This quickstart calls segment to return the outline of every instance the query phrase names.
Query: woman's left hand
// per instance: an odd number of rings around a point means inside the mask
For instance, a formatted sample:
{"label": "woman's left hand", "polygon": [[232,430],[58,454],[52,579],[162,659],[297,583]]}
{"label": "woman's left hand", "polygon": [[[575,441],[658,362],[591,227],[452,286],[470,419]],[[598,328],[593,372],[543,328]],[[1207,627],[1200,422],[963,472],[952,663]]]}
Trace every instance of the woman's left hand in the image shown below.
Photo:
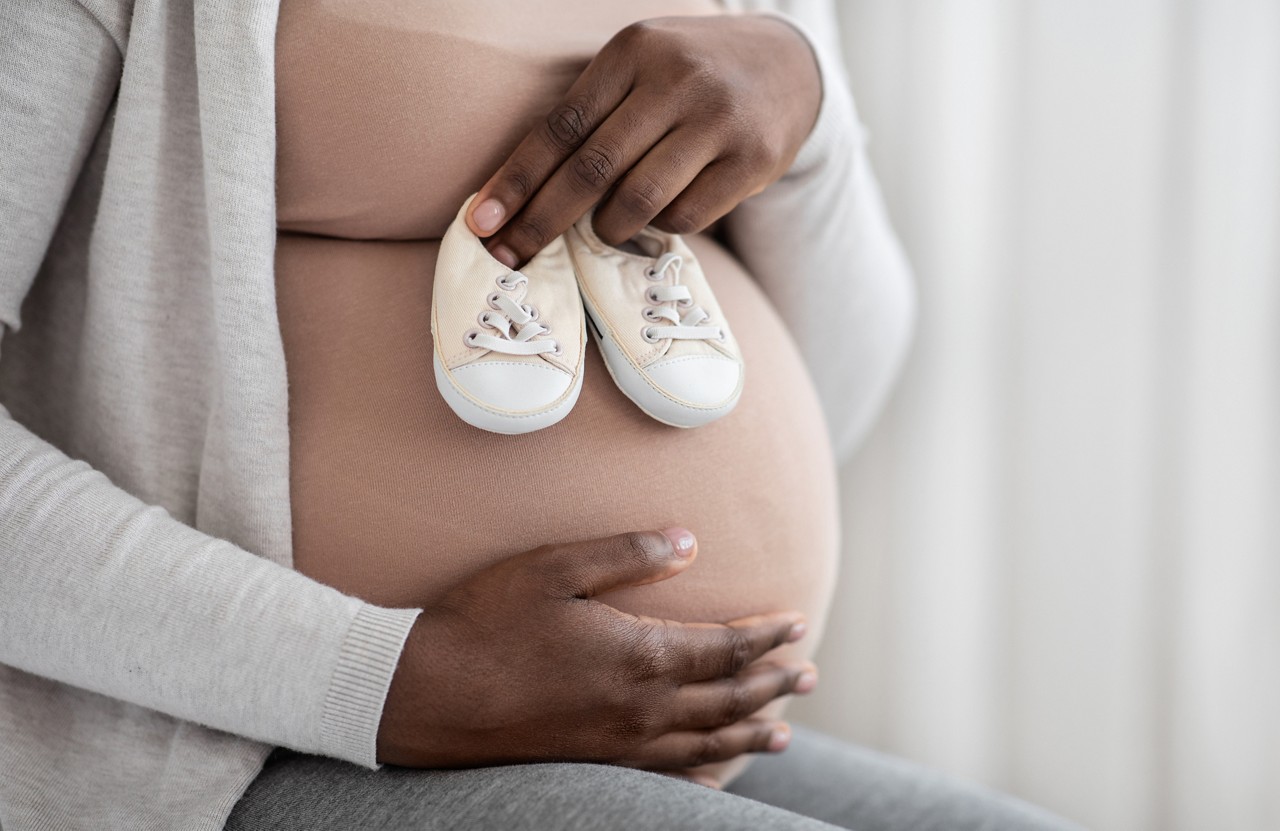
{"label": "woman's left hand", "polygon": [[785,21],[765,16],[659,18],[634,24],[614,36],[590,63],[559,106],[521,144],[473,200],[468,222],[496,259],[513,268],[527,261],[597,204],[595,232],[608,244],[621,244],[649,224],[680,235],[700,231],[785,173],[814,125],[821,99],[821,82],[813,53],[802,35]]}

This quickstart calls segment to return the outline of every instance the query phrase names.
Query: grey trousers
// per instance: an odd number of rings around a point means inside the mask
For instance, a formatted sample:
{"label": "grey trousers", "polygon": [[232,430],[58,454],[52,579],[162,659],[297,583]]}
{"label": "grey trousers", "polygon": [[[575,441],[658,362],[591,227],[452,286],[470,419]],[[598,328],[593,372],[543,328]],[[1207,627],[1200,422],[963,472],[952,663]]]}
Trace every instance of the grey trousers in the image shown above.
{"label": "grey trousers", "polygon": [[591,764],[543,764],[442,771],[387,767],[374,772],[342,761],[277,749],[228,818],[227,831],[374,829],[381,831],[432,831],[455,828],[470,831],[671,831],[686,829],[773,831],[831,831],[835,828],[880,831],[1064,831],[1077,827],[1028,804],[817,733],[797,728],[790,748],[780,755],[761,756],[724,792],[648,772]]}

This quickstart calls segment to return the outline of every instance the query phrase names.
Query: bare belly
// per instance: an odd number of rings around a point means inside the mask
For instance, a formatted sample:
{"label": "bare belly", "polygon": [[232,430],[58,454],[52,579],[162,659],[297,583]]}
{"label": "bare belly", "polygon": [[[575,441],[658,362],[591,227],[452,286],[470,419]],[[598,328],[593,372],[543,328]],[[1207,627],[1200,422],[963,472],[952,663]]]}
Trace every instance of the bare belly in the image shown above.
{"label": "bare belly", "polygon": [[425,607],[478,569],[538,545],[681,525],[699,538],[699,558],[684,574],[667,582],[616,592],[601,599],[620,609],[686,621],[722,621],[759,612],[798,609],[808,614],[813,634],[785,654],[808,656],[815,647],[831,594],[838,543],[834,472],[819,406],[799,356],[768,302],[733,259],[707,238],[690,240],[740,341],[747,369],[744,395],[732,415],[694,431],[667,427],[646,417],[614,386],[594,346],[589,350],[582,395],[568,418],[552,428],[517,437],[482,432],[458,420],[439,396],[432,373],[429,314],[436,243],[347,241],[281,234],[277,257],[277,282],[290,386],[291,474],[295,565],[301,572],[376,604]]}

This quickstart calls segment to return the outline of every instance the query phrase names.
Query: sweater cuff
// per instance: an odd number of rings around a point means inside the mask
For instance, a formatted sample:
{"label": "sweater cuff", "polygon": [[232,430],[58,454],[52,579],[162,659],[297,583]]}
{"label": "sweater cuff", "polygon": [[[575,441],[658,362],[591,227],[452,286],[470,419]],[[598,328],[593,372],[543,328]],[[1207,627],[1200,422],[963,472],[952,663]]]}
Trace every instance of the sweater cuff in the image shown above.
{"label": "sweater cuff", "polygon": [[390,609],[362,603],[353,618],[342,646],[325,701],[321,734],[324,755],[342,759],[373,769],[381,767],[377,761],[377,735],[388,690],[409,632],[421,609]]}
{"label": "sweater cuff", "polygon": [[784,178],[806,174],[820,167],[844,145],[848,145],[851,141],[865,142],[866,134],[857,117],[844,73],[842,62],[825,48],[820,40],[803,24],[794,18],[780,12],[762,11],[757,14],[775,18],[791,26],[807,41],[818,67],[822,90],[818,115],[813,127]]}

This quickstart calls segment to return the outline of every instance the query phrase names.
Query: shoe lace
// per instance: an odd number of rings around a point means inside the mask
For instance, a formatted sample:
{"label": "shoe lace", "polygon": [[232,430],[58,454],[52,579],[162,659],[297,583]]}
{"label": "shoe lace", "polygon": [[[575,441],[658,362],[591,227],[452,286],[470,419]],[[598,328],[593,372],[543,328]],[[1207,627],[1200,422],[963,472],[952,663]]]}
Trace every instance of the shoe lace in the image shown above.
{"label": "shoe lace", "polygon": [[527,292],[528,277],[519,272],[512,272],[497,278],[496,283],[502,291],[490,294],[488,300],[489,310],[480,313],[477,318],[484,330],[470,329],[463,338],[467,346],[514,355],[559,354],[561,350],[557,341],[543,337],[551,332],[550,327],[538,320],[539,312],[533,305],[522,302]]}
{"label": "shoe lace", "polygon": [[[643,331],[644,337],[651,342],[664,339],[691,340],[723,340],[725,336],[721,328],[710,323],[710,316],[700,306],[694,305],[689,287],[678,282],[683,261],[681,255],[669,251],[657,259],[645,275],[652,281],[663,280],[669,271],[673,277],[670,285],[654,285],[646,288],[645,297],[651,303],[643,311],[644,318],[654,323],[666,321],[667,325],[647,326]],[[682,315],[677,309],[686,309]]]}

